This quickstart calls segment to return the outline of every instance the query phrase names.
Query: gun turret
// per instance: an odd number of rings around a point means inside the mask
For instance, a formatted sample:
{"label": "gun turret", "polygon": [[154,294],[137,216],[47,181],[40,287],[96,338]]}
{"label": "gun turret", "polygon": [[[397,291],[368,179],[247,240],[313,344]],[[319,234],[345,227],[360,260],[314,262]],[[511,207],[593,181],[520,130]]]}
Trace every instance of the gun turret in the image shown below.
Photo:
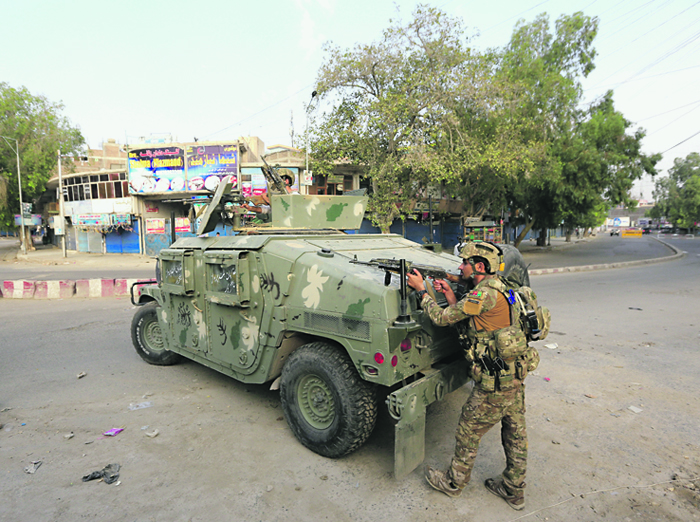
{"label": "gun turret", "polygon": [[284,181],[279,175],[276,169],[272,167],[266,162],[265,158],[261,155],[260,157],[263,162],[264,166],[262,170],[267,180],[268,184],[268,190],[274,188],[274,192],[282,194],[287,194],[287,190],[286,185]]}

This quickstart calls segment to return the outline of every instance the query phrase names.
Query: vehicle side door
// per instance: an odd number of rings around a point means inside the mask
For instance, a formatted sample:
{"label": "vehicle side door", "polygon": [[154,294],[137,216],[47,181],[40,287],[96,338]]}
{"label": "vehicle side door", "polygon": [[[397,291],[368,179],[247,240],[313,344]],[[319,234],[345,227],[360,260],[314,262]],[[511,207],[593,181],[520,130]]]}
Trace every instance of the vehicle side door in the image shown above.
{"label": "vehicle side door", "polygon": [[247,251],[206,251],[203,258],[206,276],[205,301],[209,358],[216,362],[245,375],[253,373],[260,362],[260,326],[264,305],[264,301],[258,289],[253,289],[253,283],[256,279],[258,268],[256,258]]}

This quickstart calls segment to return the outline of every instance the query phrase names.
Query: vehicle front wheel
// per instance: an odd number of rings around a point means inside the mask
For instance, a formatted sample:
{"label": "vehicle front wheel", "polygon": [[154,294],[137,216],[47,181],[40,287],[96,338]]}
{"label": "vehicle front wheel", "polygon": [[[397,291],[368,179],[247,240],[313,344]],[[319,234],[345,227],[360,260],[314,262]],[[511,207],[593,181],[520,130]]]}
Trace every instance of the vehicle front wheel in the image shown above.
{"label": "vehicle front wheel", "polygon": [[371,434],[376,423],[378,411],[376,386],[361,379],[348,355],[340,349],[323,342],[315,342],[300,347],[289,358],[283,369],[280,386],[281,402],[286,419],[293,433],[304,446],[325,457],[336,458],[349,454],[363,445]]}
{"label": "vehicle front wheel", "polygon": [[161,329],[158,321],[157,312],[157,303],[154,301],[140,307],[132,319],[131,329],[132,341],[137,352],[145,361],[151,364],[164,366],[176,364],[182,357],[178,354],[170,351],[165,348],[165,343]]}

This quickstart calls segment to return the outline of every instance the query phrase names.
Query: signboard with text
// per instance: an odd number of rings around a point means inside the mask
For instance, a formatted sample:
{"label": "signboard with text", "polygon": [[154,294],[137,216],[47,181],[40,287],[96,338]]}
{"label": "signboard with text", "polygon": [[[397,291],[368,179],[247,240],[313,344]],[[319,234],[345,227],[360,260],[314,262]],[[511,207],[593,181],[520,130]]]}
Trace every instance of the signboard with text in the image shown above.
{"label": "signboard with text", "polygon": [[204,190],[215,191],[218,185],[224,180],[231,181],[234,189],[238,189],[239,178],[238,149],[238,144],[224,144],[222,145],[194,145],[185,147],[185,152],[187,167],[187,189],[191,191]]}
{"label": "signboard with text", "polygon": [[129,190],[130,194],[143,193],[163,193],[184,191],[186,186],[184,152],[183,148],[176,146],[170,147],[144,148],[129,151],[128,165],[129,175]]}
{"label": "signboard with text", "polygon": [[146,218],[146,234],[165,234],[165,218]]}

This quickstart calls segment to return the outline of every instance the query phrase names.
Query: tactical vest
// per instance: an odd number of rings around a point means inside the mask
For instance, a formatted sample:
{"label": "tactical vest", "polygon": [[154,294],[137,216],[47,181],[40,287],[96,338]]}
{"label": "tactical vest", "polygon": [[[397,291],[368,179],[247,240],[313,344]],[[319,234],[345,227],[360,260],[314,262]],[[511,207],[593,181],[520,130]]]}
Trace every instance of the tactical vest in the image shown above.
{"label": "tactical vest", "polygon": [[504,283],[498,278],[485,280],[484,285],[494,289],[501,293],[508,303],[511,326],[488,332],[484,331],[477,332],[472,318],[459,324],[458,331],[461,341],[467,352],[466,357],[472,361],[472,377],[479,387],[485,391],[490,392],[498,390],[506,390],[512,388],[514,378],[520,381],[524,380],[528,372],[537,368],[539,361],[539,355],[536,349],[528,345],[527,339],[521,327],[519,305],[517,301],[508,297],[508,290]]}

